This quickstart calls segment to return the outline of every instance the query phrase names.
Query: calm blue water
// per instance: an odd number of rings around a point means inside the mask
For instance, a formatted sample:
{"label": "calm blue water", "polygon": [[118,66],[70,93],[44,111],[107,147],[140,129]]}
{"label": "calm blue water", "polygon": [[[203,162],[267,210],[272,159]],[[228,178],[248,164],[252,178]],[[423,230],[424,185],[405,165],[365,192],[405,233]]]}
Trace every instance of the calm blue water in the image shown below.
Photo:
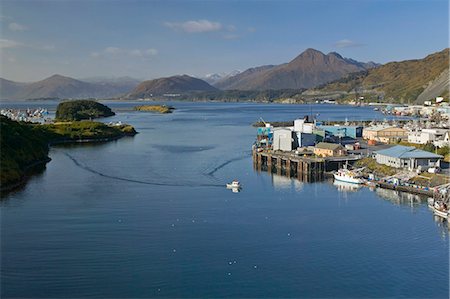
{"label": "calm blue water", "polygon": [[[53,147],[50,153],[52,159],[44,172],[33,177],[23,189],[8,195],[0,201],[1,221],[1,296],[37,298],[74,297],[130,298],[147,297],[334,297],[447,298],[449,293],[449,248],[447,224],[434,219],[422,198],[387,190],[354,189],[328,181],[308,183],[253,170],[250,150],[256,132],[249,124],[262,117],[267,121],[291,120],[314,111],[322,119],[372,119],[385,117],[367,108],[322,105],[314,106],[207,103],[172,103],[177,109],[174,114],[164,115],[129,111],[134,103],[107,103],[119,114],[104,121],[122,121],[134,125],[141,134],[109,143],[91,146]],[[244,186],[242,193],[233,193],[223,185],[237,177]],[[39,103],[18,105],[44,106]],[[48,105],[54,109],[55,102]]]}

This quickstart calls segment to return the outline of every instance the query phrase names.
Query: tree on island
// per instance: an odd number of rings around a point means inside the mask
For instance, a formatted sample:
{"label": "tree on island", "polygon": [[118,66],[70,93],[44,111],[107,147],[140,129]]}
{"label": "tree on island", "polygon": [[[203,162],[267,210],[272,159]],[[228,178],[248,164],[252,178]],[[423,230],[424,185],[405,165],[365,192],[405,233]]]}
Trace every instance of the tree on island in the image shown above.
{"label": "tree on island", "polygon": [[107,106],[92,100],[75,100],[73,101],[67,101],[59,103],[57,109],[55,118],[59,121],[75,121],[88,119],[91,120],[94,118],[114,116],[116,114]]}

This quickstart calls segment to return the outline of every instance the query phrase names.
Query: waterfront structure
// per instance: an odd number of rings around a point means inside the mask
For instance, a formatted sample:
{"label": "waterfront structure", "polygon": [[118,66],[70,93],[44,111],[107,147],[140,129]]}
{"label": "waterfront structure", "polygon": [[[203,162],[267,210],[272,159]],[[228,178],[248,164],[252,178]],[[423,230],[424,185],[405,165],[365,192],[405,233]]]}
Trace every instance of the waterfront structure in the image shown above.
{"label": "waterfront structure", "polygon": [[257,137],[256,144],[258,147],[265,148],[270,148],[272,144],[273,140],[273,133],[271,125],[267,123],[265,127],[258,127],[257,132]]}
{"label": "waterfront structure", "polygon": [[294,142],[293,135],[293,131],[289,128],[274,128],[273,131],[273,139],[272,144],[273,150],[290,151],[292,151],[293,147],[293,140]]}
{"label": "waterfront structure", "polygon": [[396,146],[386,149],[375,152],[375,158],[377,163],[387,165],[396,168],[401,168],[409,170],[424,170],[430,167],[434,167],[439,165],[439,162],[443,157],[440,155],[418,149],[414,147],[404,146],[400,145],[396,145]]}
{"label": "waterfront structure", "polygon": [[341,137],[350,137],[355,138],[362,137],[363,132],[363,128],[362,126],[358,126],[336,125],[332,126],[330,125],[320,125],[322,126],[318,126],[318,128],[325,130],[326,134]]}
{"label": "waterfront structure", "polygon": [[299,147],[303,147],[314,146],[316,143],[316,139],[317,139],[315,134],[309,133],[295,132],[296,137],[294,141],[294,148]]}
{"label": "waterfront structure", "polygon": [[387,126],[382,125],[378,126],[370,127],[363,129],[363,138],[369,140],[373,140],[385,143],[388,143],[395,140],[402,139],[406,139],[408,136],[408,131],[405,129],[393,126]]}
{"label": "waterfront structure", "polygon": [[315,146],[314,150],[314,154],[318,156],[324,157],[339,156],[345,156],[347,153],[346,149],[340,144],[321,142]]}

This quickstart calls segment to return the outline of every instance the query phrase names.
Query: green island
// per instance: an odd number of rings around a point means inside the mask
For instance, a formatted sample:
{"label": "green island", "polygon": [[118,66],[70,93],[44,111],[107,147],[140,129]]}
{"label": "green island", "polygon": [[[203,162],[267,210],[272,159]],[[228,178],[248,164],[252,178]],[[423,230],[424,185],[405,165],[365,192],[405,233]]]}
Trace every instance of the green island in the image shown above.
{"label": "green island", "polygon": [[58,104],[56,113],[55,118],[60,121],[71,121],[88,120],[101,117],[108,117],[116,114],[107,106],[97,102],[93,100],[73,100],[71,101],[65,101]]}
{"label": "green island", "polygon": [[88,121],[59,122],[52,124],[36,124],[14,121],[4,116],[0,116],[1,141],[0,166],[0,191],[8,191],[24,183],[28,174],[34,167],[41,166],[50,161],[48,154],[50,145],[64,143],[83,143],[104,142],[118,139],[125,136],[133,136],[137,133],[133,127],[129,125],[108,125],[100,122]]}
{"label": "green island", "polygon": [[135,105],[134,110],[139,111],[145,111],[162,113],[163,114],[172,113],[175,108],[171,106],[163,105],[139,105],[141,106],[136,106]]}

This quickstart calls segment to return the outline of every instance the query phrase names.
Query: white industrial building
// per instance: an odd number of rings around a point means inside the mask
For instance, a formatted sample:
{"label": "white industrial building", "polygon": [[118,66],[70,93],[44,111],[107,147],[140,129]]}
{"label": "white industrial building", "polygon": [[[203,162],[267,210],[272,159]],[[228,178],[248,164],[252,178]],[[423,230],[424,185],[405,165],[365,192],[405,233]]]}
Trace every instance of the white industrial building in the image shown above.
{"label": "white industrial building", "polygon": [[294,134],[291,128],[274,128],[273,131],[273,140],[272,142],[273,150],[290,151],[292,151],[293,147],[293,134]]}
{"label": "white industrial building", "polygon": [[401,168],[405,169],[412,170],[418,169],[425,170],[430,167],[439,166],[439,162],[443,157],[440,155],[418,149],[414,147],[404,146],[400,145],[396,145],[396,146],[386,149],[375,152],[375,158],[377,163],[387,165],[396,168]]}

